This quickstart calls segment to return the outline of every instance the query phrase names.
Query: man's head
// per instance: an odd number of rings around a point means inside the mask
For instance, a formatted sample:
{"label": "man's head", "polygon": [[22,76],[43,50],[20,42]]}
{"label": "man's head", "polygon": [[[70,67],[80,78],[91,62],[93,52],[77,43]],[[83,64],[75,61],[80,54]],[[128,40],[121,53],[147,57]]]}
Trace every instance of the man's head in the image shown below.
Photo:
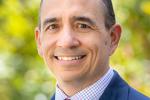
{"label": "man's head", "polygon": [[[108,0],[73,0],[44,0],[41,7],[40,22],[41,23],[40,30],[37,26],[35,34],[36,39],[39,53],[56,77],[59,83],[71,82],[82,83],[92,82],[96,80],[104,74],[108,70],[109,66],[109,58],[113,53],[117,47],[120,38],[121,30],[120,26],[115,23],[115,18],[113,12],[105,9],[107,8],[111,8],[111,1],[105,2]],[[107,14],[110,13],[112,14]]]}

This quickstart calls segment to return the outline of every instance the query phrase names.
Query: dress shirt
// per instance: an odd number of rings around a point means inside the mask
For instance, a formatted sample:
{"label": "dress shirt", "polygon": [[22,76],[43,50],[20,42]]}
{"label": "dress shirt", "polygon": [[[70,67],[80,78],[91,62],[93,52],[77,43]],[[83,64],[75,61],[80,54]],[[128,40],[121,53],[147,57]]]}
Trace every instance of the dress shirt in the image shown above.
{"label": "dress shirt", "polygon": [[70,97],[69,97],[65,94],[64,93],[58,86],[58,84],[56,87],[55,100],[63,100],[67,98],[73,100],[99,100],[99,99],[102,95],[104,91],[110,82],[112,78],[114,73],[112,68],[110,68],[105,75],[102,76],[104,77],[102,77],[97,81],[93,84],[86,88],[80,91],[74,95]]}

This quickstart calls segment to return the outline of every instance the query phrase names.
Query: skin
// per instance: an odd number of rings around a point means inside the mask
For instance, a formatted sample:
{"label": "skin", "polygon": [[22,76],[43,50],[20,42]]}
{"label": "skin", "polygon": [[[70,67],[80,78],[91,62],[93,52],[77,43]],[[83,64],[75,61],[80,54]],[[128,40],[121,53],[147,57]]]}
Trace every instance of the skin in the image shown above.
{"label": "skin", "polygon": [[[35,30],[35,36],[39,53],[56,78],[59,87],[66,95],[71,96],[92,84],[98,80],[108,71],[109,67],[109,58],[113,53],[117,47],[120,38],[121,32],[121,27],[117,24],[113,25],[111,29],[106,29],[105,24],[105,17],[104,15],[105,11],[103,2],[100,0],[44,0],[41,10],[41,30],[38,26]],[[74,60],[58,60],[58,57],[65,57],[71,59],[70,57],[76,57],[78,56],[82,56],[82,59]]]}

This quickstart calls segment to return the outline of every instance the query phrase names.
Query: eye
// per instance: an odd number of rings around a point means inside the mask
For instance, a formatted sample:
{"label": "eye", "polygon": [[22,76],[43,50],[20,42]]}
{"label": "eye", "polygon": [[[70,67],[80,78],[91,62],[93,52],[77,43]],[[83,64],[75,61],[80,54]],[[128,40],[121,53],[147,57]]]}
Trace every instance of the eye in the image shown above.
{"label": "eye", "polygon": [[91,27],[87,24],[81,23],[77,23],[75,26],[75,30],[81,32],[87,32],[91,30]]}
{"label": "eye", "polygon": [[79,25],[78,23],[76,27],[79,28],[90,28],[88,25],[79,23]]}
{"label": "eye", "polygon": [[58,29],[60,27],[56,24],[50,24],[52,25],[48,25],[45,30],[46,31],[54,31]]}

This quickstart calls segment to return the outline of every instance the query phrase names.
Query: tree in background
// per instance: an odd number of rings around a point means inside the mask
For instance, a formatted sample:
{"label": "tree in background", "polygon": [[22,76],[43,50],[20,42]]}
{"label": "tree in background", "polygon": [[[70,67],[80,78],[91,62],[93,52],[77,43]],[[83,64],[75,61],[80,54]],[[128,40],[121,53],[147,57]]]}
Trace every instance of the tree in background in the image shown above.
{"label": "tree in background", "polygon": [[[38,18],[38,12],[40,0],[0,0],[0,99],[3,100],[48,100],[53,93],[55,85],[55,81],[52,75],[45,66],[42,59],[39,56],[36,49],[36,44],[34,38],[34,29],[37,24]],[[134,87],[146,95],[150,96],[150,52],[149,54],[150,46],[150,0],[122,0],[120,1],[116,0],[112,0],[114,4],[115,9],[118,23],[120,23],[123,27],[123,31],[121,41],[116,53],[112,57],[111,63],[114,68],[119,71],[126,80]]]}

